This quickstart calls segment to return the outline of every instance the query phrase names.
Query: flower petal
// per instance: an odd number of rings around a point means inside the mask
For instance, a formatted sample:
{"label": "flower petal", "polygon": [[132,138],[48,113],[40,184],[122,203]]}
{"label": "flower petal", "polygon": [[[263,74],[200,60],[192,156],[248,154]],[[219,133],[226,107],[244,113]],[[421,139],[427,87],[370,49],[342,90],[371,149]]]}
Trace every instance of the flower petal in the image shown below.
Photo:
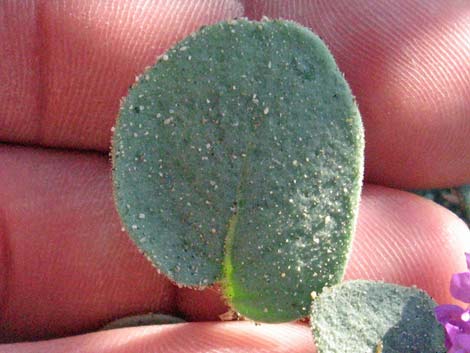
{"label": "flower petal", "polygon": [[470,311],[467,307],[467,311],[466,309],[461,315],[461,320],[466,323],[470,322]]}
{"label": "flower petal", "polygon": [[465,352],[470,352],[470,334],[458,334],[455,338],[455,344],[456,344],[458,348],[462,348],[465,349]]}
{"label": "flower petal", "polygon": [[468,353],[467,350],[466,350],[462,348],[452,348],[452,349],[447,352],[450,353]]}
{"label": "flower petal", "polygon": [[453,297],[466,303],[470,303],[470,272],[464,272],[462,273],[458,273],[453,275],[451,279],[450,290]]}
{"label": "flower petal", "polygon": [[466,260],[467,266],[467,267],[470,271],[470,253],[465,253]]}
{"label": "flower petal", "polygon": [[444,325],[445,331],[445,342],[446,348],[450,348],[455,346],[456,342],[456,338],[460,333],[460,331],[458,327],[450,324],[446,324]]}
{"label": "flower petal", "polygon": [[440,305],[434,308],[436,318],[439,323],[444,324],[455,320],[459,320],[464,311],[460,306],[449,304],[443,304],[445,305]]}

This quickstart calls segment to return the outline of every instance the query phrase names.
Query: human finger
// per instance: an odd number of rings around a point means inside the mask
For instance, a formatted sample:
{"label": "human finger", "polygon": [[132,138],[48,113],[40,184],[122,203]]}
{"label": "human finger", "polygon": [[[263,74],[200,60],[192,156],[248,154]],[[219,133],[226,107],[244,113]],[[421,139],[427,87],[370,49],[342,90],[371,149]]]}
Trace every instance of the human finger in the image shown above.
{"label": "human finger", "polygon": [[68,335],[96,328],[113,319],[132,314],[151,311],[172,313],[175,307],[175,288],[164,276],[159,274],[137,250],[120,226],[111,191],[110,165],[105,157],[90,153],[79,153],[18,147],[0,146],[0,223],[0,338],[0,342],[26,340]]}
{"label": "human finger", "polygon": [[0,60],[0,75],[2,82],[0,89],[0,141],[27,144],[109,151],[111,129],[117,117],[120,101],[139,74],[148,66],[153,65],[158,57],[173,44],[201,26],[242,15],[242,7],[237,0],[170,0],[148,1],[144,0],[38,1],[31,0],[25,1],[8,0],[0,2],[0,42],[3,48]]}
{"label": "human finger", "polygon": [[189,353],[220,352],[228,353],[273,352],[281,353],[285,352],[308,353],[316,352],[310,330],[307,325],[295,324],[266,324],[256,325],[251,322],[213,322],[211,323],[194,323],[130,328],[100,332],[79,336],[46,341],[42,342],[0,345],[0,352],[11,353],[61,353],[65,352],[86,353],[152,353],[156,351],[162,353],[185,352]]}

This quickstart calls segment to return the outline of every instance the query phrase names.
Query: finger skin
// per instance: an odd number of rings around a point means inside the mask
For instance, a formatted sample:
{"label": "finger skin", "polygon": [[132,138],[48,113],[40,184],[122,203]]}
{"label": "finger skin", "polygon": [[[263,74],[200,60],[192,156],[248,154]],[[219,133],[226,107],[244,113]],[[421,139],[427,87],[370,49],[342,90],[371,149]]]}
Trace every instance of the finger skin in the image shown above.
{"label": "finger skin", "polygon": [[32,1],[7,0],[0,2],[0,41],[5,47],[0,58],[0,76],[2,80],[0,87],[0,141],[108,151],[110,142],[110,130],[116,119],[121,99],[135,79],[145,68],[155,63],[158,56],[176,42],[203,25],[242,15],[242,7],[237,0],[168,0],[148,1],[144,0]]}
{"label": "finger skin", "polygon": [[449,294],[450,274],[467,270],[464,252],[470,251],[470,231],[466,224],[453,213],[429,200],[410,193],[373,185],[368,185],[363,191],[358,223],[350,259],[344,280],[355,279],[369,279],[401,284],[407,286],[415,286],[425,290],[439,303],[457,303]]}
{"label": "finger skin", "polygon": [[201,290],[190,288],[179,288],[176,295],[176,309],[187,321],[216,321],[221,320],[221,315],[229,313],[228,318],[233,318],[231,310],[227,302],[223,297],[220,285],[216,285],[207,289]]}
{"label": "finger skin", "polygon": [[[214,289],[198,291],[188,289],[178,290],[156,271],[136,249],[125,233],[120,231],[120,223],[113,204],[109,161],[104,157],[93,154],[4,146],[0,150],[0,221],[0,258],[3,262],[0,272],[6,286],[0,294],[0,339],[5,342],[61,336],[93,330],[111,320],[127,315],[157,311],[177,315],[190,320],[215,320],[227,310],[223,300]],[[388,188],[368,185],[363,190],[357,230],[346,278],[369,278],[422,287],[439,302],[451,302],[448,287],[451,274],[466,269],[463,252],[470,250],[470,232],[458,218],[443,208],[418,196]]]}
{"label": "finger skin", "polygon": [[152,353],[156,352],[161,353],[185,352],[190,353],[214,352],[235,353],[286,352],[307,353],[316,353],[311,332],[307,325],[293,324],[272,325],[266,324],[256,325],[252,322],[229,322],[227,323],[195,323],[144,327],[114,330],[50,341],[34,343],[26,343],[11,345],[0,345],[0,353],[61,353],[65,352],[84,353]]}
{"label": "finger skin", "polygon": [[96,328],[111,320],[131,314],[151,311],[172,312],[174,308],[175,288],[164,276],[158,274],[146,259],[141,255],[121,228],[112,198],[110,174],[110,166],[106,158],[95,154],[51,151],[28,148],[0,146],[0,200],[0,231],[2,267],[0,271],[4,283],[0,297],[0,341],[46,338],[76,333]]}
{"label": "finger skin", "polygon": [[373,183],[404,188],[437,187],[470,183],[470,77],[470,2],[459,0],[407,0],[389,1],[351,0],[337,1],[311,0],[246,0],[244,4],[248,17],[258,19],[264,16],[295,20],[317,32],[329,47],[346,77],[358,102],[365,126],[366,148],[366,180]]}

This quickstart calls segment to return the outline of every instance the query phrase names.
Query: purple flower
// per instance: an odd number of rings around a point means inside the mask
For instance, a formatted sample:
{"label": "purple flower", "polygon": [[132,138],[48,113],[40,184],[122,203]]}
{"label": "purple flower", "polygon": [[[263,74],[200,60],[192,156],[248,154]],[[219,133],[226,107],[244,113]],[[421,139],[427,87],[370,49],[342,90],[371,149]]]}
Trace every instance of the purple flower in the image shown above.
{"label": "purple flower", "polygon": [[[470,305],[465,309],[464,309],[456,305],[445,304],[447,305],[440,305],[435,308],[435,314],[437,321],[444,326],[446,334],[446,340],[445,344],[448,349],[448,353],[470,353]],[[465,303],[470,304],[470,272],[465,272],[454,274],[451,279],[450,290],[453,297]],[[467,263],[467,267],[470,271],[470,253],[465,253]]]}

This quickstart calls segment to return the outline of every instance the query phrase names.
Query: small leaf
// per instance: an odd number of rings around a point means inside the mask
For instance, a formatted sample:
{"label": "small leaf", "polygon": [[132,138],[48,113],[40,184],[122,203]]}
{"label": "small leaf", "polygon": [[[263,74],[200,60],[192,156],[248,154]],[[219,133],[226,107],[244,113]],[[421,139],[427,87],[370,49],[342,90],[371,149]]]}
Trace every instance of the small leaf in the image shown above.
{"label": "small leaf", "polygon": [[465,218],[464,219],[469,226],[470,228],[470,184],[466,184],[468,185],[463,185],[458,188],[457,188],[460,198],[461,207]]}
{"label": "small leaf", "polygon": [[250,318],[265,321],[287,321],[308,315],[311,290],[320,292],[323,286],[334,284],[342,278],[357,214],[363,165],[363,133],[359,113],[348,86],[323,42],[308,30],[292,22],[282,21],[251,22],[246,20],[237,20],[206,27],[181,42],[163,56],[156,65],[141,76],[122,106],[113,143],[114,183],[118,210],[125,226],[136,243],[160,270],[180,285],[203,286],[222,281],[225,294],[237,311]]}
{"label": "small leaf", "polygon": [[102,330],[106,330],[122,328],[129,327],[133,327],[155,325],[165,325],[172,324],[185,323],[186,321],[178,317],[173,316],[164,314],[152,313],[147,314],[127,316],[113,321],[107,324],[100,329]]}
{"label": "small leaf", "polygon": [[313,301],[311,319],[311,324],[319,353],[375,353],[379,351],[383,353],[442,353],[446,351],[444,345],[444,332],[434,317],[435,302],[422,290],[385,283],[359,280],[346,282],[325,290]]}

